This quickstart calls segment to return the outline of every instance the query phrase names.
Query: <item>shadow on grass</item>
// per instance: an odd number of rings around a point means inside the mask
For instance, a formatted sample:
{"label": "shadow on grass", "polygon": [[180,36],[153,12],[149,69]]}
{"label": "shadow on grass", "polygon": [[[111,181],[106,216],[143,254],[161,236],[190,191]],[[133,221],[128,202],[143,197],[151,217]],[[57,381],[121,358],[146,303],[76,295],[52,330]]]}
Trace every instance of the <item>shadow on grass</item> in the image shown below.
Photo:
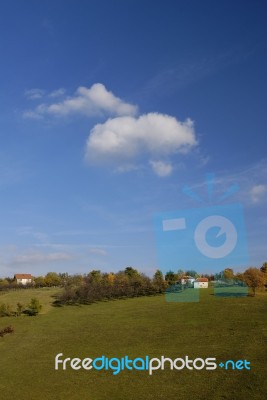
{"label": "shadow on grass", "polygon": [[224,292],[220,292],[222,293],[210,294],[217,297],[246,297],[249,295],[246,293],[234,293]]}

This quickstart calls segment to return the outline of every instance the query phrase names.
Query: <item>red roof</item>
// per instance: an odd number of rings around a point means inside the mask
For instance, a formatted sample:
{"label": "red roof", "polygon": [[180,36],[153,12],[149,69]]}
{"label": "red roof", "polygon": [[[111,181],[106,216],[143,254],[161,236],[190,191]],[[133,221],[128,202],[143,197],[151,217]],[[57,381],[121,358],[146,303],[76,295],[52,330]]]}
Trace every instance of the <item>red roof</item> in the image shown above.
{"label": "red roof", "polygon": [[198,277],[197,282],[208,282],[208,279],[203,277],[204,278],[199,278]]}
{"label": "red roof", "polygon": [[15,278],[18,279],[32,279],[32,275],[30,274],[15,274]]}

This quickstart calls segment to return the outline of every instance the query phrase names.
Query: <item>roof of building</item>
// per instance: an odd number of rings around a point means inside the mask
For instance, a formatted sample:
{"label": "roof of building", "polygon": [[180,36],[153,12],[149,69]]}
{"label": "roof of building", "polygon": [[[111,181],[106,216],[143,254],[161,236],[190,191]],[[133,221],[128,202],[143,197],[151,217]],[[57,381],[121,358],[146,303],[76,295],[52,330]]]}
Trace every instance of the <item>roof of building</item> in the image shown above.
{"label": "roof of building", "polygon": [[30,274],[15,274],[15,278],[18,279],[32,279],[32,275]]}

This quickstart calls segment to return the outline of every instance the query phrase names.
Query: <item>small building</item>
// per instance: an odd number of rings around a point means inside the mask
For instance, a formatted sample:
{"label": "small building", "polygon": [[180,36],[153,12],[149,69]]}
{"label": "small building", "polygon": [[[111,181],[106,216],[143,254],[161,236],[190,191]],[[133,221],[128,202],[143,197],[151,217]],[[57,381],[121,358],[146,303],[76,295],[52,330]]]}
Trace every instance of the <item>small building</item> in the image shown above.
{"label": "small building", "polygon": [[14,277],[16,283],[19,284],[25,285],[33,282],[33,278],[31,274],[15,274]]}
{"label": "small building", "polygon": [[194,288],[208,288],[208,279],[206,278],[197,278],[195,282],[194,283]]}
{"label": "small building", "polygon": [[188,284],[192,284],[194,283],[196,279],[191,276],[183,276],[181,279],[181,284],[184,285],[190,283]]}

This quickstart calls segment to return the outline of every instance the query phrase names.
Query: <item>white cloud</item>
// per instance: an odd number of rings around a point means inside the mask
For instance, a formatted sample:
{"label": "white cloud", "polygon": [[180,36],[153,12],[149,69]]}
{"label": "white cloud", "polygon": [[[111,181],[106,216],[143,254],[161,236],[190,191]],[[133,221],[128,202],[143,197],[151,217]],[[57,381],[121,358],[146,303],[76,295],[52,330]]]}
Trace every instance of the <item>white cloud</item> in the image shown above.
{"label": "white cloud", "polygon": [[34,109],[23,112],[25,118],[42,118],[47,115],[61,117],[70,115],[101,116],[111,116],[103,123],[96,124],[91,130],[86,144],[85,159],[92,164],[111,164],[114,171],[122,173],[133,170],[140,170],[145,165],[136,162],[142,155],[153,159],[149,163],[152,169],[159,177],[169,176],[173,170],[171,162],[165,160],[178,153],[188,153],[197,143],[193,122],[190,118],[182,122],[169,115],[153,112],[142,115],[136,116],[138,110],[137,106],[125,102],[106,89],[102,83],[97,83],[88,88],[81,86],[77,89],[73,96],[66,97],[61,101],[50,100],[65,94],[64,89],[55,90],[45,97],[51,102],[41,103]]}
{"label": "white cloud", "polygon": [[70,254],[66,253],[45,253],[35,252],[32,252],[20,255],[19,255],[14,258],[12,264],[31,264],[48,262],[61,261],[66,261],[71,259],[72,257]]}
{"label": "white cloud", "polygon": [[40,99],[44,96],[46,92],[44,90],[36,88],[32,88],[34,89],[26,90],[25,92],[25,96],[28,98],[32,100],[36,100]]}
{"label": "white cloud", "polygon": [[55,98],[56,97],[60,97],[64,95],[65,93],[65,89],[63,88],[59,88],[59,89],[52,91],[49,95],[49,97]]}
{"label": "white cloud", "polygon": [[[97,83],[88,88],[80,86],[72,97],[68,97],[62,101],[50,104],[43,103],[39,105],[33,110],[29,110],[23,113],[23,116],[29,118],[39,118],[46,115],[61,116],[66,116],[72,114],[78,114],[87,116],[100,115],[104,114],[121,116],[124,115],[135,115],[137,111],[137,106],[125,102],[106,89],[104,85],[100,83]],[[59,91],[54,91],[50,96],[54,93],[54,97],[60,93]]]}
{"label": "white cloud", "polygon": [[[90,163],[112,163],[121,166],[129,164],[129,160],[133,160],[144,154],[148,154],[159,157],[164,157],[178,153],[187,153],[191,148],[197,144],[193,121],[188,119],[184,122],[180,122],[175,118],[168,115],[156,113],[147,113],[136,118],[130,116],[120,117],[109,119],[104,123],[95,125],[91,131],[86,144],[86,160]],[[172,172],[172,166],[160,160],[150,163],[154,171],[161,176],[166,176]]]}
{"label": "white cloud", "polygon": [[259,202],[263,195],[263,194],[267,192],[267,185],[261,184],[253,186],[250,192],[251,198],[253,203],[255,203]]}
{"label": "white cloud", "polygon": [[170,163],[165,162],[161,161],[150,161],[150,166],[151,164],[152,168],[156,175],[157,175],[160,177],[165,177],[171,174],[173,170],[172,164]]}

